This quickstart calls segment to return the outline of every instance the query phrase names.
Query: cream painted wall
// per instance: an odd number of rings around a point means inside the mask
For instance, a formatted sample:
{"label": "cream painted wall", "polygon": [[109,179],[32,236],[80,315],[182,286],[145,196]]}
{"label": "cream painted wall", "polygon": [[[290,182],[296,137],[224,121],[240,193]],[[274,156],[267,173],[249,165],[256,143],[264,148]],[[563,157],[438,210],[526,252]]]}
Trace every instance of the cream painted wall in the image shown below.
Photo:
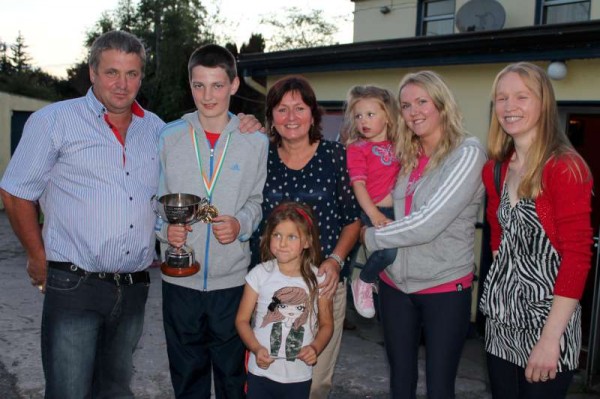
{"label": "cream painted wall", "polygon": [[[11,94],[3,92],[0,92],[0,175],[3,175],[10,158],[11,140],[11,120],[13,111],[35,111],[51,103],[50,102]],[[4,208],[0,200],[0,209]]]}
{"label": "cream painted wall", "polygon": [[[496,75],[506,64],[480,64],[455,66],[372,70],[305,74],[313,86],[319,101],[344,101],[348,90],[351,86],[359,84],[376,84],[387,88],[396,93],[401,79],[404,74],[424,69],[431,69],[441,74],[453,92],[463,113],[465,126],[469,132],[478,137],[485,143],[489,121],[491,86]],[[599,101],[600,76],[597,72],[600,68],[600,59],[567,61],[568,75],[563,81],[553,81],[556,96],[558,101]],[[269,85],[281,76],[271,76],[268,81]],[[549,62],[539,62],[540,67],[546,68]]]}
{"label": "cream painted wall", "polygon": [[[354,42],[380,40],[396,38],[414,37],[416,32],[417,6],[417,0],[368,0],[355,3],[354,20]],[[389,7],[391,11],[387,14],[381,14],[380,9],[385,6]]]}
{"label": "cream painted wall", "polygon": [[506,16],[504,28],[510,28],[531,26],[536,24],[535,18],[536,0],[502,0],[501,3],[505,10]]}
{"label": "cream painted wall", "polygon": [[[355,2],[354,23],[354,42],[377,40],[414,37],[416,32],[418,0],[364,0]],[[522,27],[535,25],[535,16],[536,0],[501,0],[500,2],[505,10],[506,16],[504,28]],[[600,0],[591,0],[590,19],[600,19]],[[457,12],[468,0],[455,0],[455,8]],[[379,11],[382,6],[389,6],[391,11],[384,15]]]}

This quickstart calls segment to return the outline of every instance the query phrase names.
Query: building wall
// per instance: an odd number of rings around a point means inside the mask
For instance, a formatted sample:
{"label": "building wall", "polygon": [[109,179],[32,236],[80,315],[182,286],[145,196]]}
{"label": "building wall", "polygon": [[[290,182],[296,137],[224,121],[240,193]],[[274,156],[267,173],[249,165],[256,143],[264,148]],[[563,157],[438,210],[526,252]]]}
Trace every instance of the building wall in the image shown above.
{"label": "building wall", "polygon": [[[436,67],[348,71],[303,74],[309,79],[315,90],[319,101],[326,102],[343,102],[350,87],[359,84],[376,84],[387,88],[397,93],[398,85],[403,75],[407,73],[425,69],[431,69],[441,74],[453,92],[463,112],[465,126],[472,134],[478,137],[485,143],[489,121],[491,86],[496,75],[506,64],[480,64],[478,65],[467,65]],[[600,68],[600,59],[588,59],[567,61],[568,74],[566,78],[560,81],[552,81],[558,101],[600,101],[597,88],[600,87],[600,76],[597,72]],[[269,85],[282,76],[270,76],[268,83]],[[547,68],[549,62],[539,62],[540,67]]]}
{"label": "building wall", "polygon": [[[417,12],[417,0],[368,0],[355,2],[354,21],[354,42],[389,39],[396,38],[403,38],[415,36]],[[381,14],[380,9],[385,6],[390,7],[390,12],[387,14]]]}
{"label": "building wall", "polygon": [[[32,98],[25,97],[4,92],[0,92],[0,176],[3,175],[11,156],[11,120],[13,111],[35,111],[49,104],[49,102]],[[4,208],[0,200],[0,209]]]}
{"label": "building wall", "polygon": [[[417,21],[418,0],[355,0],[354,23],[354,42],[414,37],[416,35]],[[506,16],[504,28],[525,27],[535,25],[536,0],[502,0],[498,2],[503,6]],[[600,0],[591,0],[590,20],[600,19]],[[455,0],[455,8],[456,12],[470,0]],[[387,6],[390,10],[389,14],[383,14],[380,9]],[[459,31],[455,28],[455,34]]]}

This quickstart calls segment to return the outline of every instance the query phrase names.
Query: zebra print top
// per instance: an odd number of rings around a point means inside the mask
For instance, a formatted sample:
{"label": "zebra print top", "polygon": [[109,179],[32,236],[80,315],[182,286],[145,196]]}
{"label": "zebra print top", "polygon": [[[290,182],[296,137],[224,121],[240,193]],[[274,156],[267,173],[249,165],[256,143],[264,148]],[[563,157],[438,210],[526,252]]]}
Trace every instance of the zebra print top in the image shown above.
{"label": "zebra print top", "polygon": [[[530,354],[540,335],[552,305],[554,285],[560,263],[560,256],[551,243],[543,228],[536,211],[535,201],[530,199],[522,199],[511,209],[508,190],[503,189],[498,211],[498,220],[502,228],[502,237],[498,254],[489,271],[484,285],[480,308],[487,317],[486,325],[485,344],[487,352],[525,368]],[[581,339],[581,309],[578,305],[560,341],[560,357],[558,367],[559,372],[577,368]]]}

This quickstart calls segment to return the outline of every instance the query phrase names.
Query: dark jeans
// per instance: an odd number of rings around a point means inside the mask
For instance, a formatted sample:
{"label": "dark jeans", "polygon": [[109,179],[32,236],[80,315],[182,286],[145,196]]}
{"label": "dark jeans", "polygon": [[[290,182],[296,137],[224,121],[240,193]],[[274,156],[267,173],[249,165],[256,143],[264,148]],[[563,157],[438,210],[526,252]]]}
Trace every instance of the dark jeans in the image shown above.
{"label": "dark jeans", "polygon": [[247,399],[308,399],[310,395],[311,380],[294,383],[282,383],[271,380],[265,377],[253,375],[252,373],[248,373],[248,388]]}
{"label": "dark jeans", "polygon": [[[397,248],[392,248],[390,249],[384,249],[373,252],[367,260],[360,273],[359,277],[363,282],[372,283],[376,282],[379,275],[385,268],[394,262],[397,252]],[[392,207],[379,207],[378,209],[387,217],[392,220],[394,220],[394,211]],[[361,215],[361,220],[363,224],[369,227],[373,226],[368,216],[362,210]]]}
{"label": "dark jeans", "polygon": [[133,365],[132,357],[142,333],[149,284],[142,283],[118,287],[112,283],[49,268],[42,317],[42,359],[46,383],[45,399],[118,398],[134,398],[129,385],[132,377]]}
{"label": "dark jeans", "polygon": [[565,399],[568,392],[568,389],[574,375],[574,371],[568,371],[557,373],[555,379],[544,382],[530,383],[525,379],[525,369],[513,363],[491,354],[487,353],[487,363],[492,395],[493,399]]}
{"label": "dark jeans", "polygon": [[245,364],[245,348],[235,328],[235,319],[243,291],[243,286],[220,290],[204,292],[175,285],[163,281],[162,285],[164,325],[171,378],[176,398],[210,399],[211,395],[211,376],[214,371],[215,395],[217,399],[225,398],[229,399],[244,398],[244,385],[246,381]]}
{"label": "dark jeans", "polygon": [[382,282],[379,289],[379,298],[385,346],[390,368],[391,399],[415,399],[418,376],[418,353],[421,331],[424,332],[426,351],[426,375],[427,397],[431,399],[455,399],[455,381],[460,358],[469,327],[471,289],[437,294],[406,294]]}

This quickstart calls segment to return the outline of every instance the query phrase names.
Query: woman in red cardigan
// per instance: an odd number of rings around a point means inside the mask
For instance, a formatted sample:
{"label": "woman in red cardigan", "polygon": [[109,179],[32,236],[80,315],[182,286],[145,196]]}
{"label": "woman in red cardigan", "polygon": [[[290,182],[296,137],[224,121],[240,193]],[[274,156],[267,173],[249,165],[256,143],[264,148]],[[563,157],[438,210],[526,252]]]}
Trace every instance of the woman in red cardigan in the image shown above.
{"label": "woman in red cardigan", "polygon": [[[493,398],[564,398],[577,366],[581,342],[581,311],[579,303],[591,262],[592,231],[590,218],[591,208],[592,177],[589,168],[570,143],[558,120],[558,114],[552,85],[544,70],[530,63],[518,63],[507,66],[496,77],[493,88],[493,111],[488,140],[489,161],[482,171],[488,197],[486,215],[492,231],[491,244],[495,259],[485,281],[480,308],[486,316],[486,350]],[[499,162],[501,170],[500,185],[496,186],[494,167]]]}

